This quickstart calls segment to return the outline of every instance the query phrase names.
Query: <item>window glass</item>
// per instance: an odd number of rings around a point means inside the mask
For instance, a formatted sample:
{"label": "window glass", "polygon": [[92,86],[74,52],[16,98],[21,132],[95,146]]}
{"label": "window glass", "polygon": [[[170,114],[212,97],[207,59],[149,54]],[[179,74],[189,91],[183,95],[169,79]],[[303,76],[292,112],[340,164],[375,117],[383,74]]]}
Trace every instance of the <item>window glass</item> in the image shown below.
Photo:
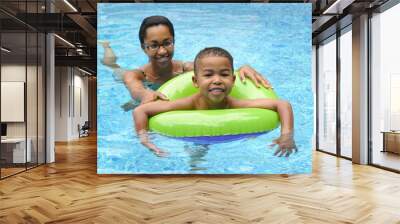
{"label": "window glass", "polygon": [[374,15],[371,20],[372,44],[372,70],[371,85],[372,90],[371,109],[372,123],[371,127],[372,139],[372,163],[378,165],[393,169],[400,170],[400,107],[399,103],[400,89],[400,66],[398,54],[400,51],[400,34],[398,31],[398,21],[400,21],[400,4],[397,5],[379,14]]}
{"label": "window glass", "polygon": [[341,144],[340,148],[341,156],[344,156],[350,158],[352,157],[352,34],[351,30],[341,35],[340,40],[340,116],[341,126],[340,138]]}
{"label": "window glass", "polygon": [[331,41],[319,46],[318,51],[318,121],[318,148],[324,151],[336,154],[336,41],[334,36]]}

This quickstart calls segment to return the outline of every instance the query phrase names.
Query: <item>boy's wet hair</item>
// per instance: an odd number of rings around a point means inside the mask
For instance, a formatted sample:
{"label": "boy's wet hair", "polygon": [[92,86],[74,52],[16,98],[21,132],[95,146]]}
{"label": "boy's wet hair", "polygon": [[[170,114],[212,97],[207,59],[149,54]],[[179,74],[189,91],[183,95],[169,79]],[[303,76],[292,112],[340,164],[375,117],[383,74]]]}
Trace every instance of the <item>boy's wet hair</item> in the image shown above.
{"label": "boy's wet hair", "polygon": [[197,64],[200,59],[206,56],[218,56],[227,58],[229,61],[230,62],[232,71],[234,70],[233,67],[233,58],[230,53],[226,50],[222,48],[218,47],[208,47],[210,48],[205,48],[198,53],[195,58],[194,63],[194,72],[196,75],[197,68]]}
{"label": "boy's wet hair", "polygon": [[163,16],[149,16],[151,17],[146,17],[142,22],[139,31],[139,36],[140,42],[143,47],[144,43],[144,39],[146,34],[146,30],[150,27],[159,25],[163,25],[167,26],[174,40],[174,29],[173,25],[169,19]]}

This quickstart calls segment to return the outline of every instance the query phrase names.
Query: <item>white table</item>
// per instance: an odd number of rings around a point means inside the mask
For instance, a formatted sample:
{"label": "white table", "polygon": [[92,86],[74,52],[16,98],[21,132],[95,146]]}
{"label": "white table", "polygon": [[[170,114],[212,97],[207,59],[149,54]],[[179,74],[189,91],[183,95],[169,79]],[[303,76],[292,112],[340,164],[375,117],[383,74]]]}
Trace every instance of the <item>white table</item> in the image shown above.
{"label": "white table", "polygon": [[[13,154],[12,152],[13,159],[13,163],[20,163],[31,162],[31,143],[32,143],[30,138],[27,138],[27,146],[25,151],[25,138],[4,138],[6,139],[1,139],[1,141],[2,147],[11,145],[13,148]],[[24,160],[27,159],[27,161]]]}

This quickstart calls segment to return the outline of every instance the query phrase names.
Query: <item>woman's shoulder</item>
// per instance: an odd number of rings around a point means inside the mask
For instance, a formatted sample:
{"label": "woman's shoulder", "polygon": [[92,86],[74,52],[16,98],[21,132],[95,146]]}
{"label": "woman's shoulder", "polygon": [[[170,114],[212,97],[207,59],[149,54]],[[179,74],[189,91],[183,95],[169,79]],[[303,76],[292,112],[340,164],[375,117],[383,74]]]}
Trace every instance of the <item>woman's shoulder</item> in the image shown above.
{"label": "woman's shoulder", "polygon": [[183,64],[183,61],[179,60],[172,60],[173,66],[179,68],[177,67],[181,68]]}
{"label": "woman's shoulder", "polygon": [[185,72],[192,71],[193,69],[193,63],[191,62],[186,62],[179,60],[174,60],[172,61],[175,69],[174,70],[174,74],[177,75],[181,74]]}
{"label": "woman's shoulder", "polygon": [[185,72],[194,70],[194,66],[193,62],[185,61],[187,62],[183,62],[183,67]]}
{"label": "woman's shoulder", "polygon": [[127,70],[124,76],[126,77],[124,78],[134,78],[142,80],[146,78],[145,77],[144,66],[136,68],[135,69]]}

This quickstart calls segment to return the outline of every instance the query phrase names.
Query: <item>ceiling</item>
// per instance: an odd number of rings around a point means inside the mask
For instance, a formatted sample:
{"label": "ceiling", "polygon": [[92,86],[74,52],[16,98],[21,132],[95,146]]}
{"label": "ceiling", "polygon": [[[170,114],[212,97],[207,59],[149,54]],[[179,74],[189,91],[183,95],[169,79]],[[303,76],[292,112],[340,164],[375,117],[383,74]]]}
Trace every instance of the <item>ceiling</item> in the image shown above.
{"label": "ceiling", "polygon": [[[96,40],[97,14],[96,7],[97,3],[138,2],[174,2],[179,3],[196,1],[180,0],[175,1],[165,0],[143,0],[139,1],[125,0],[47,0],[47,7],[46,0],[25,1],[27,0],[0,0],[0,25],[2,32],[2,45],[12,49],[13,53],[7,56],[11,59],[14,53],[16,58],[19,54],[34,54],[38,46],[42,50],[43,44],[37,43],[35,35],[29,35],[29,31],[49,32],[55,32],[60,38],[55,38],[56,65],[63,66],[78,66],[96,74]],[[351,17],[375,8],[389,0],[267,0],[227,1],[223,0],[215,1],[209,1],[205,0],[196,2],[248,2],[289,3],[312,3],[313,13],[312,25],[313,39],[314,44],[336,32],[336,22],[341,19],[343,21],[340,26],[346,26],[346,16],[349,24],[351,23]],[[27,41],[24,36],[26,28],[28,31]],[[54,13],[48,13],[51,7]],[[28,47],[25,49],[26,42]]]}

